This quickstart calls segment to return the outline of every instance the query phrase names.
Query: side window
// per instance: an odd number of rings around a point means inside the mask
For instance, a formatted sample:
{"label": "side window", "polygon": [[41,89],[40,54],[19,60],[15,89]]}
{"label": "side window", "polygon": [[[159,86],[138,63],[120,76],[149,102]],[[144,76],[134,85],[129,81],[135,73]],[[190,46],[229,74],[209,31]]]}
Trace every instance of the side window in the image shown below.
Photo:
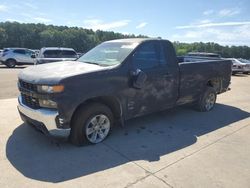
{"label": "side window", "polygon": [[25,55],[25,50],[21,49],[16,49],[18,50],[14,50],[13,52],[18,54],[22,54]]}
{"label": "side window", "polygon": [[143,44],[135,51],[135,52],[133,56],[133,65],[137,68],[145,69],[155,67],[159,65],[160,58],[159,55],[159,49],[157,49],[157,43],[153,42],[147,42]]}
{"label": "side window", "polygon": [[77,58],[77,56],[76,52],[75,52],[71,50],[62,50],[62,58]]}
{"label": "side window", "polygon": [[44,57],[47,58],[60,58],[61,56],[61,50],[46,50],[44,53]]}

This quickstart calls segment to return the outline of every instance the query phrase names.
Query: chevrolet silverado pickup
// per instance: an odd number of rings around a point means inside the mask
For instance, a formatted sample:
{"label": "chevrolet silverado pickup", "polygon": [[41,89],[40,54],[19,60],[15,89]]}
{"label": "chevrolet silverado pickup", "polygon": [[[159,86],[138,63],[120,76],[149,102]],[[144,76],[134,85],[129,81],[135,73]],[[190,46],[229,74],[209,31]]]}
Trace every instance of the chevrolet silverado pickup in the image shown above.
{"label": "chevrolet silverado pickup", "polygon": [[231,61],[225,60],[212,60],[189,62],[178,62],[172,43],[167,40],[157,39],[122,39],[118,40],[108,41],[97,46],[85,54],[75,61],[56,62],[51,64],[39,65],[26,68],[18,75],[18,85],[20,92],[18,109],[23,121],[34,126],[44,133],[50,135],[67,137],[74,145],[82,145],[86,143],[96,144],[104,140],[110,133],[114,125],[124,125],[128,119],[190,103],[194,104],[198,110],[204,112],[212,110],[216,101],[216,95],[228,90],[231,78]]}

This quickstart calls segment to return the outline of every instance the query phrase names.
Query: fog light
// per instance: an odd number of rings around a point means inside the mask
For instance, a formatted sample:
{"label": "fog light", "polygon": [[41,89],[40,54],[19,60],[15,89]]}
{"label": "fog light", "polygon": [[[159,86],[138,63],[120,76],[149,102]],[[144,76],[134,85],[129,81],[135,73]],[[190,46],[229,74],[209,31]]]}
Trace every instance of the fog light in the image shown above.
{"label": "fog light", "polygon": [[59,123],[62,124],[64,123],[64,119],[60,118],[59,119]]}
{"label": "fog light", "polygon": [[39,99],[39,104],[41,107],[48,108],[57,108],[57,103],[51,100],[47,100]]}

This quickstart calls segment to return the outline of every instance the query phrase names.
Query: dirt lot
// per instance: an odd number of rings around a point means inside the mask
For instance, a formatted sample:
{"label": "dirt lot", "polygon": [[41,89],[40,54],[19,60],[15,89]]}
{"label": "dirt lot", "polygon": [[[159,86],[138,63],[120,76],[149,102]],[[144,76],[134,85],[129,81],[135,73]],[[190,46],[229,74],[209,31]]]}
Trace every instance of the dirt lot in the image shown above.
{"label": "dirt lot", "polygon": [[99,187],[146,187],[150,188],[157,187],[234,187],[250,187],[250,101],[250,76],[234,76],[232,80],[231,91],[218,96],[217,106],[211,112],[201,113],[187,107],[180,107],[175,109],[128,121],[125,128],[117,127],[106,141],[100,144],[78,148],[65,142],[56,142],[46,137],[21,121],[16,109],[17,102],[16,97],[17,93],[16,84],[16,76],[20,69],[8,69],[0,67],[0,164],[1,170],[0,187]]}

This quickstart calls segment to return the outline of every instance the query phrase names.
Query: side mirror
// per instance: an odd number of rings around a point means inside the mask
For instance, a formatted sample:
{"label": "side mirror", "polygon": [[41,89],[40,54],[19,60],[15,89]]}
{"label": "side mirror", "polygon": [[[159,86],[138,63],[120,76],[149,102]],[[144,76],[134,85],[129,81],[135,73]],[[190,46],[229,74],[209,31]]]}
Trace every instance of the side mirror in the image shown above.
{"label": "side mirror", "polygon": [[33,54],[32,53],[31,58],[36,58],[35,54]]}
{"label": "side mirror", "polygon": [[142,89],[145,84],[147,77],[146,73],[145,73],[139,69],[136,69],[138,70],[132,72],[133,79],[133,83],[132,84],[134,88],[138,89]]}

